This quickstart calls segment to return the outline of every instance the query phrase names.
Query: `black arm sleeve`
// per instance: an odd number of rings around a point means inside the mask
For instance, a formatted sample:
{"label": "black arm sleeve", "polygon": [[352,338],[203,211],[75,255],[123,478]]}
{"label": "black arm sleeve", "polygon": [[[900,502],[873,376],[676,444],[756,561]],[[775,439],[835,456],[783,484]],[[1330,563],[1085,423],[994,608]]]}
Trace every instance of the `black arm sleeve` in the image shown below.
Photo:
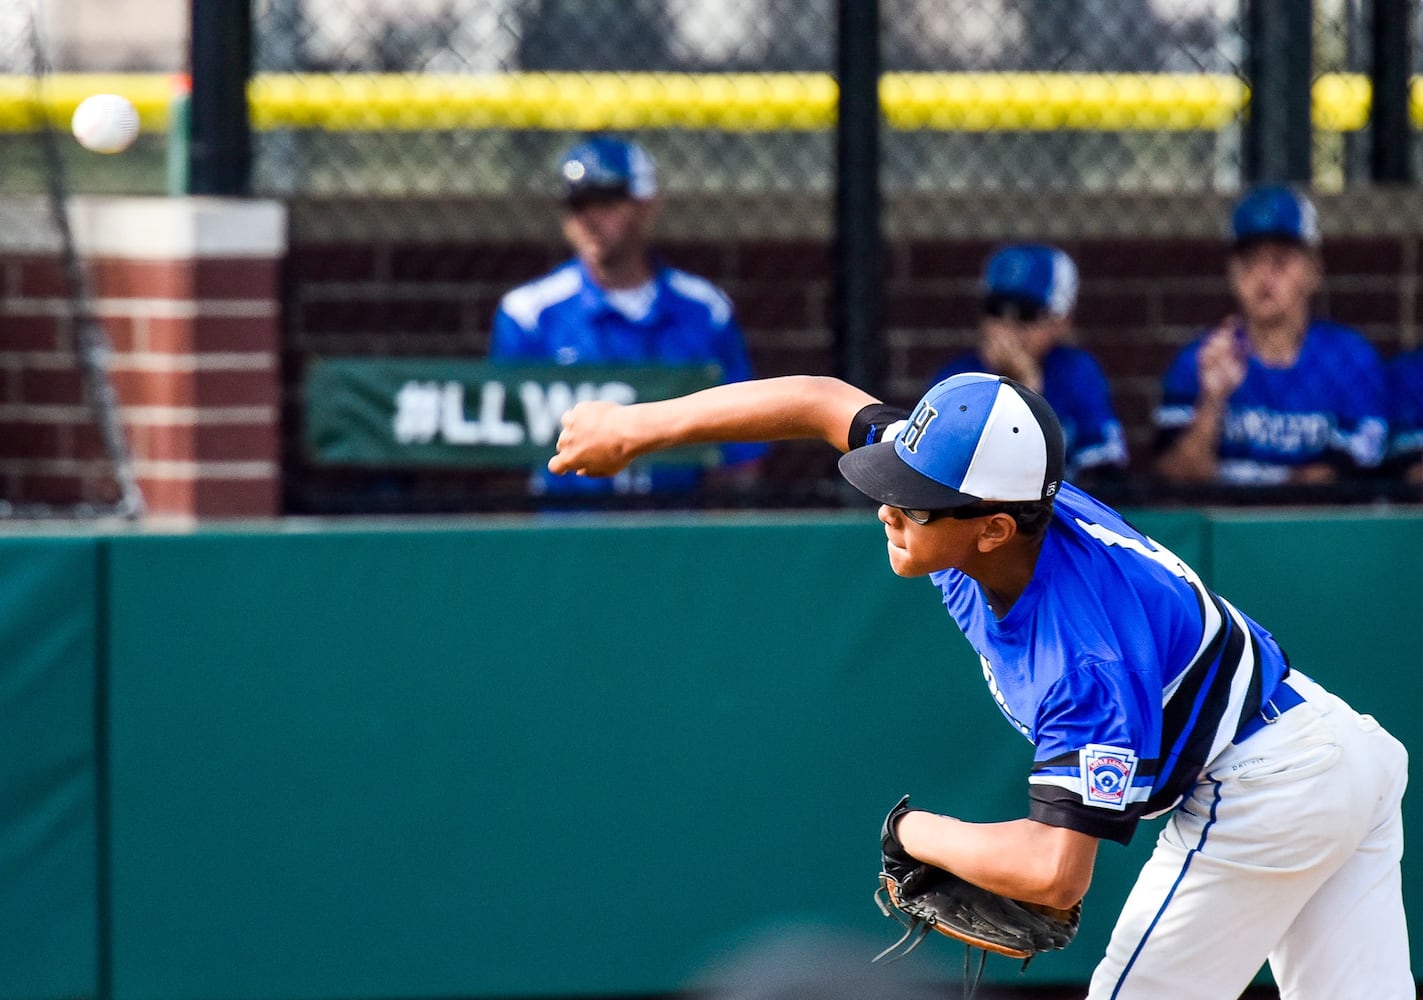
{"label": "black arm sleeve", "polygon": [[1047,825],[1071,829],[1101,839],[1111,840],[1125,845],[1130,842],[1142,815],[1142,808],[1137,806],[1120,813],[1091,808],[1082,804],[1080,799],[1059,789],[1034,785],[1030,793],[1029,818]]}
{"label": "black arm sleeve", "polygon": [[894,424],[908,419],[910,412],[900,407],[882,403],[873,403],[867,405],[858,411],[852,420],[849,432],[848,443],[850,450],[884,440],[885,430]]}

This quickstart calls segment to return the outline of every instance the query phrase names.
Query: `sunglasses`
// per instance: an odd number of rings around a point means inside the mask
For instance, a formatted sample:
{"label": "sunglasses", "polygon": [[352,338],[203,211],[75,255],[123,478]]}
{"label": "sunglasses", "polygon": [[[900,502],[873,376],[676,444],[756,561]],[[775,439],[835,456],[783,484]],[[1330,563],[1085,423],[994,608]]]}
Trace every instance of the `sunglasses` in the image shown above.
{"label": "sunglasses", "polygon": [[1008,511],[1000,506],[971,504],[959,507],[940,509],[919,509],[896,507],[906,518],[920,525],[926,525],[935,520],[945,517],[958,520],[974,519]]}
{"label": "sunglasses", "polygon": [[1046,314],[1046,309],[1042,305],[1025,300],[995,296],[989,298],[984,302],[983,311],[986,316],[1013,322],[1028,324],[1036,322]]}

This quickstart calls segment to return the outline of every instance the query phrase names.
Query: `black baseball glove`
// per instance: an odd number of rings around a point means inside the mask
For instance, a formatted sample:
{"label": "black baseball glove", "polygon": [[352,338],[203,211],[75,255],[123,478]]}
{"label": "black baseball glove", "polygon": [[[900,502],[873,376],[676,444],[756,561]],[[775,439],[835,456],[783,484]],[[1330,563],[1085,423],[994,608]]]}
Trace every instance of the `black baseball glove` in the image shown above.
{"label": "black baseball glove", "polygon": [[910,810],[907,795],[886,816],[881,834],[883,867],[875,897],[880,909],[906,927],[904,936],[875,959],[883,958],[909,941],[899,958],[913,950],[932,929],[975,948],[1026,960],[1041,952],[1065,948],[1074,938],[1080,922],[1081,902],[1066,910],[1016,900],[985,890],[947,871],[912,859],[901,845],[895,832],[898,820]]}

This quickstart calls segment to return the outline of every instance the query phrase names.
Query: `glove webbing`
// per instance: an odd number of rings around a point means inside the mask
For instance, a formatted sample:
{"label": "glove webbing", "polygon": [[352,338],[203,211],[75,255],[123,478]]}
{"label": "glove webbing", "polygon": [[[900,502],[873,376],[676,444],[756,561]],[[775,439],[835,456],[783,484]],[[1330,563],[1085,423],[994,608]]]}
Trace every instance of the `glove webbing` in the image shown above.
{"label": "glove webbing", "polygon": [[[874,898],[877,905],[886,916],[892,916],[906,928],[905,933],[898,940],[874,957],[872,964],[890,956],[887,961],[895,961],[906,956],[917,948],[933,929],[932,923],[921,917],[908,915],[896,907],[890,906],[888,885],[883,884],[875,890]],[[963,1000],[971,1000],[981,981],[985,969],[988,949],[980,949],[977,972],[972,970],[972,957],[975,947],[965,941]],[[890,955],[907,942],[908,946],[898,953]],[[1023,969],[1027,967],[1031,957],[1024,960]]]}

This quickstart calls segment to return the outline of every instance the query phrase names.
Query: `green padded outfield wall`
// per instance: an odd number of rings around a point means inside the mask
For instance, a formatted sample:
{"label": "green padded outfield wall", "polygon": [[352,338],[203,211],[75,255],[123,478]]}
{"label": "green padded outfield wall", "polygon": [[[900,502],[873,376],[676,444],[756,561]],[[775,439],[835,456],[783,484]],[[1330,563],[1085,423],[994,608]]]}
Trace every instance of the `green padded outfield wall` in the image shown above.
{"label": "green padded outfield wall", "polygon": [[[840,518],[565,518],[414,525],[266,528],[0,542],[0,629],[22,674],[57,677],[39,702],[23,680],[0,696],[0,728],[32,755],[5,775],[19,803],[0,826],[5,882],[0,1000],[109,994],[123,1000],[281,1000],[629,995],[683,988],[731,948],[787,926],[825,926],[856,935],[868,957],[896,934],[872,904],[879,819],[898,795],[975,820],[1022,815],[1030,750],[995,711],[974,658],[925,581],[899,581],[886,569],[881,528],[866,514]],[[1282,635],[1300,666],[1369,706],[1410,745],[1420,736],[1413,656],[1423,599],[1423,516],[1275,519],[1150,512],[1133,519]],[[1077,943],[1020,973],[1010,960],[989,961],[991,982],[1084,983],[1156,826],[1129,848],[1105,844]],[[963,953],[926,945],[909,960],[914,972],[955,981]],[[95,678],[108,679],[107,717],[92,715]],[[102,815],[104,871],[95,876],[95,815]],[[32,912],[56,931],[36,942]],[[769,884],[766,858],[788,867]],[[1408,885],[1423,884],[1410,855]]]}
{"label": "green padded outfield wall", "polygon": [[91,539],[20,539],[0,541],[0,996],[7,1000],[50,1000],[94,995],[98,987],[98,918],[95,759],[96,638],[98,625],[97,544]]}
{"label": "green padded outfield wall", "polygon": [[[1021,815],[1031,748],[1003,723],[982,683],[980,668],[925,581],[900,581],[885,566],[882,530],[870,515],[828,520],[599,522],[572,517],[525,526],[441,530],[125,537],[110,541],[114,991],[122,999],[630,994],[679,988],[720,950],[773,923],[802,920],[864,933],[868,957],[897,935],[872,904],[879,820],[899,794],[980,820]],[[1124,849],[1109,846],[1079,947],[1033,964],[1030,981],[1085,980],[1136,863]],[[1162,520],[1187,559],[1201,534],[1195,518]],[[924,948],[921,969],[955,976],[961,954]],[[1017,979],[1017,963],[1003,961],[989,976]],[[769,857],[777,866],[782,895],[766,880]]]}

